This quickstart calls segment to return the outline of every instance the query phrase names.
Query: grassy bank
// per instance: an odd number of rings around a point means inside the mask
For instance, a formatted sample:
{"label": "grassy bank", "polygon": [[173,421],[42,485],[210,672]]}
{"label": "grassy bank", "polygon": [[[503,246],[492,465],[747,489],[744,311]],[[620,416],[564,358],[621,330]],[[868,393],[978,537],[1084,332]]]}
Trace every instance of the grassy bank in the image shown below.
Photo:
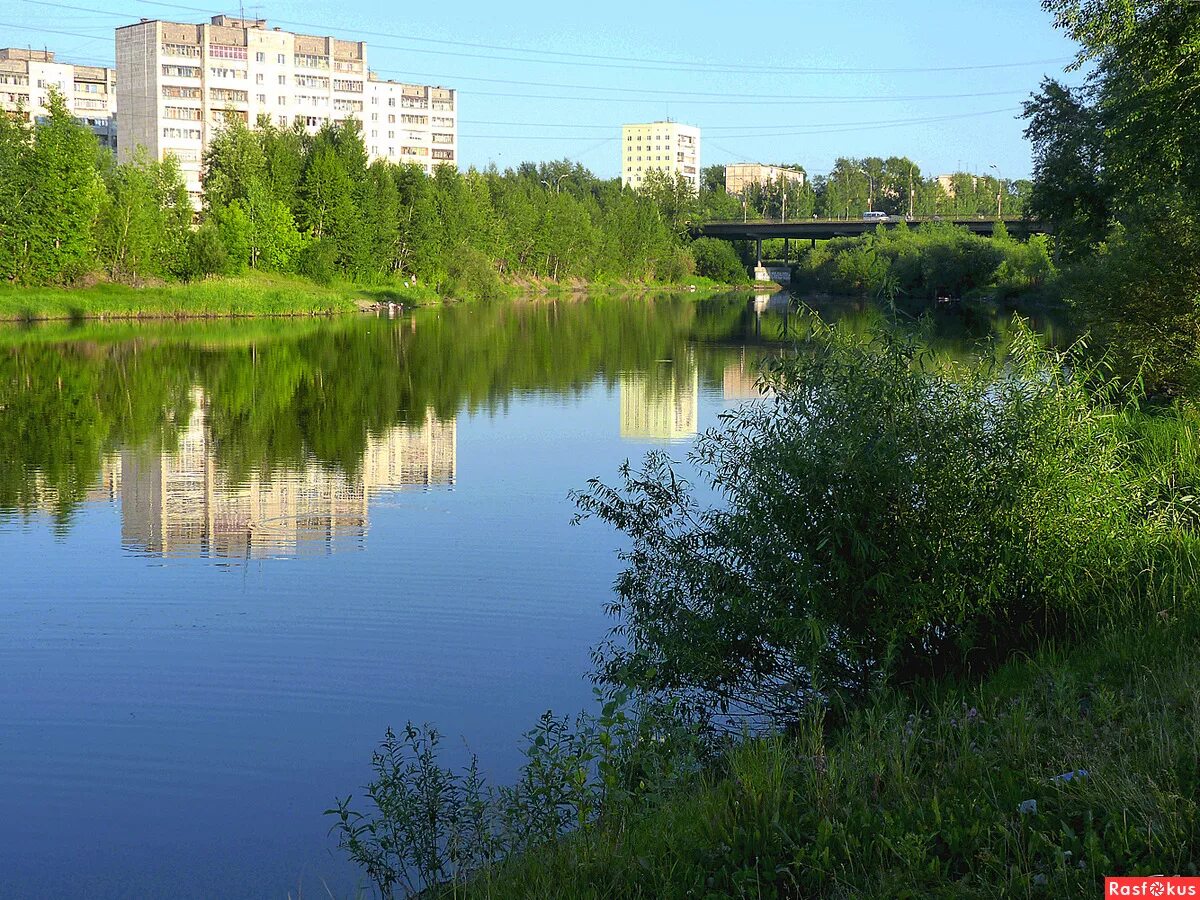
{"label": "grassy bank", "polygon": [[[327,316],[359,311],[374,304],[392,302],[411,307],[458,301],[458,297],[443,297],[425,286],[371,287],[335,283],[327,286],[299,277],[253,273],[244,276],[215,278],[195,282],[137,287],[105,282],[79,287],[25,287],[0,284],[0,322],[27,322],[49,320],[131,319],[184,319],[250,317]],[[512,299],[527,295],[557,297],[579,294],[606,296],[691,293],[699,297],[713,296],[730,288],[705,278],[693,278],[682,284],[526,281],[504,285],[503,296]]]}
{"label": "grassy bank", "polygon": [[724,755],[718,767],[679,792],[645,808],[621,812],[601,827],[501,865],[469,884],[440,892],[445,897],[893,897],[1098,896],[1105,874],[1195,874],[1200,852],[1200,663],[1194,651],[1197,631],[1165,618],[1142,630],[1118,632],[1067,652],[1051,647],[1009,663],[980,684],[937,683],[909,692],[886,691],[838,724],[828,716],[811,718],[793,735],[745,743]]}
{"label": "grassy bank", "polygon": [[0,320],[27,321],[46,319],[139,318],[194,318],[252,316],[327,315],[354,311],[369,296],[355,289],[336,286],[326,287],[301,278],[257,274],[159,286],[134,287],[110,283],[101,283],[83,287],[21,287],[6,285],[0,288]]}

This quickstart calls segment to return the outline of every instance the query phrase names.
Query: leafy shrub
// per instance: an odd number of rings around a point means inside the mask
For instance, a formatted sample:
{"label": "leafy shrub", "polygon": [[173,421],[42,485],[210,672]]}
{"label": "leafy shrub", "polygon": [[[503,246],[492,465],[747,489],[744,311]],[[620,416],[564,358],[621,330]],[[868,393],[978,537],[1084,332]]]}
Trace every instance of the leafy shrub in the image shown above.
{"label": "leafy shrub", "polygon": [[1200,386],[1200,219],[1180,200],[1139,210],[1129,228],[1117,226],[1093,255],[1075,265],[1065,276],[1067,298],[1082,314],[1109,351],[1118,370],[1129,377],[1141,375],[1152,394],[1171,397],[1191,397]]}
{"label": "leafy shrub", "polygon": [[366,813],[352,808],[349,796],[325,812],[334,819],[340,847],[368,874],[383,898],[393,898],[398,887],[408,896],[444,883],[458,884],[514,854],[525,854],[553,844],[565,835],[595,826],[602,815],[611,815],[669,789],[695,772],[704,749],[697,730],[678,719],[672,704],[631,704],[628,692],[619,692],[603,700],[600,715],[581,714],[573,721],[546,713],[526,736],[525,761],[516,784],[498,788],[486,785],[474,754],[460,770],[442,767],[439,760],[440,734],[430,726],[407,725],[400,736],[389,729],[371,761],[376,776],[365,788],[370,805]]}
{"label": "leafy shrub", "polygon": [[229,258],[218,226],[213,220],[207,220],[189,236],[186,275],[189,280],[198,280],[210,275],[226,273],[229,265]]}
{"label": "leafy shrub", "polygon": [[443,286],[443,291],[452,298],[462,300],[478,300],[489,301],[502,299],[504,295],[504,287],[495,268],[486,256],[473,248],[463,246],[449,258],[447,267],[448,271],[447,278]]}
{"label": "leafy shrub", "polygon": [[815,323],[798,353],[764,375],[774,400],[743,406],[696,442],[691,462],[724,502],[706,508],[666,454],[650,453],[639,471],[625,464],[617,488],[593,480],[577,500],[583,515],[596,516],[626,533],[630,543],[613,608],[620,621],[600,655],[600,677],[612,683],[687,698],[700,709],[753,715],[781,725],[796,719],[811,701],[864,694],[880,684],[986,664],[1046,637],[1114,618],[1151,596],[1169,603],[1187,586],[1176,578],[1154,578],[1157,538],[1173,526],[1152,507],[1127,461],[1133,447],[1107,407],[1114,386],[1093,383],[1078,349],[1065,355],[1039,349],[1031,332],[1019,323],[1010,356],[998,370],[972,370],[951,362],[937,367],[917,339],[889,332],[861,336]]}
{"label": "leafy shrub", "polygon": [[926,223],[914,231],[903,224],[859,237],[833,239],[803,254],[797,264],[796,283],[800,287],[843,295],[876,296],[890,285],[900,294],[931,299],[944,292],[957,297],[985,288],[999,286],[1007,293],[1039,287],[1055,275],[1044,236],[1035,236],[1027,242],[1012,240],[1001,225],[992,239],[947,224]]}
{"label": "leafy shrub", "polygon": [[699,238],[692,243],[690,249],[695,260],[696,274],[723,284],[739,284],[748,281],[748,275],[737,253],[728,241],[712,238]]}
{"label": "leafy shrub", "polygon": [[298,269],[300,274],[318,283],[327,285],[331,283],[336,271],[337,248],[332,241],[325,239],[315,239],[307,242],[300,250],[298,254]]}

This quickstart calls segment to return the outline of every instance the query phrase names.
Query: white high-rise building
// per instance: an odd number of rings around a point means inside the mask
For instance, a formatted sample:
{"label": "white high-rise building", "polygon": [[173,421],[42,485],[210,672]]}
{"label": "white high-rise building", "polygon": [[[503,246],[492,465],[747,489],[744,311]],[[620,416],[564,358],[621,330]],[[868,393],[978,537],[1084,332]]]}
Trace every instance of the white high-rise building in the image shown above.
{"label": "white high-rise building", "polygon": [[422,166],[429,173],[437,166],[457,164],[457,99],[455,90],[381,80],[367,68],[367,44],[324,36],[303,35],[267,27],[267,21],[216,15],[206,24],[184,24],[150,19],[116,29],[118,100],[124,113],[119,119],[118,142],[122,158],[129,158],[137,146],[144,146],[155,159],[172,152],[179,160],[194,201],[199,203],[203,154],[213,136],[232,118],[254,125],[263,115],[281,129],[298,124],[313,133],[325,124],[359,120],[369,157]]}
{"label": "white high-rise building", "polygon": [[46,115],[50,90],[55,89],[61,93],[74,117],[94,133],[102,146],[115,150],[117,145],[116,98],[116,74],[114,69],[57,62],[52,51],[15,48],[0,48],[0,111],[12,115],[20,115],[28,122],[35,122]]}
{"label": "white high-rise building", "polygon": [[662,171],[671,176],[680,174],[691,184],[694,191],[699,192],[701,175],[700,128],[669,121],[626,125],[622,126],[621,151],[622,186],[637,188],[642,185],[646,174],[652,170]]}

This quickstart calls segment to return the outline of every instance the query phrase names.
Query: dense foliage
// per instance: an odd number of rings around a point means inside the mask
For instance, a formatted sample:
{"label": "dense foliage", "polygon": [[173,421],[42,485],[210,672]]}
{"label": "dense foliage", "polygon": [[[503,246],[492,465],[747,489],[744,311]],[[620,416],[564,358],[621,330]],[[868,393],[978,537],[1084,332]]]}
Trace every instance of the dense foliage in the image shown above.
{"label": "dense foliage", "polygon": [[612,609],[619,620],[614,639],[598,656],[603,680],[687,699],[702,711],[753,717],[787,725],[815,698],[864,695],[882,683],[961,670],[1060,634],[1075,633],[1122,612],[1113,598],[1146,591],[1147,603],[1175,602],[1192,569],[1157,555],[1177,524],[1169,503],[1129,464],[1137,445],[1109,404],[1116,386],[1096,384],[1077,350],[1066,356],[1038,349],[1030,332],[1020,330],[1008,356],[998,368],[935,364],[920,342],[885,332],[867,336],[817,327],[795,356],[768,373],[772,401],[744,406],[698,440],[691,455],[701,481],[722,499],[710,507],[665,453],[650,454],[640,470],[626,466],[616,488],[595,480],[579,499],[583,511],[621,529],[630,541]]}
{"label": "dense foliage", "polygon": [[1067,293],[1112,351],[1115,361],[1130,375],[1141,372],[1152,392],[1183,396],[1200,386],[1200,242],[1197,238],[1200,205],[1200,155],[1195,148],[1200,122],[1193,99],[1200,87],[1200,5],[1167,0],[1043,0],[1059,26],[1083,46],[1077,64],[1092,66],[1086,86],[1076,91],[1050,80],[1026,105],[1027,135],[1034,144],[1035,178],[1030,211],[1053,224],[1063,254],[1068,261]]}
{"label": "dense foliage", "polygon": [[299,274],[322,283],[338,278],[365,284],[418,284],[459,297],[496,298],[503,279],[681,282],[694,272],[685,234],[695,215],[695,200],[678,181],[652,177],[640,192],[622,189],[618,180],[600,180],[575,163],[524,164],[512,171],[461,172],[442,166],[430,177],[418,167],[368,161],[358,125],[328,126],[313,136],[300,129],[280,130],[265,121],[253,130],[234,120],[217,132],[206,153],[202,212],[197,223],[175,159],[157,162],[141,154],[120,165],[98,149],[90,132],[73,121],[61,97],[52,94],[46,121],[30,127],[6,116],[0,124],[0,279],[25,284],[71,284],[95,272],[132,284],[151,279],[196,279],[211,274],[234,275],[247,271]]}
{"label": "dense foliage", "polygon": [[1023,242],[1011,239],[1002,223],[997,223],[993,237],[989,239],[945,223],[926,223],[913,230],[902,223],[895,227],[878,229],[874,234],[825,241],[800,255],[793,278],[799,288],[849,296],[934,298],[941,296],[957,298],[986,289],[999,295],[1041,288],[1054,274],[1047,238],[1038,234]]}

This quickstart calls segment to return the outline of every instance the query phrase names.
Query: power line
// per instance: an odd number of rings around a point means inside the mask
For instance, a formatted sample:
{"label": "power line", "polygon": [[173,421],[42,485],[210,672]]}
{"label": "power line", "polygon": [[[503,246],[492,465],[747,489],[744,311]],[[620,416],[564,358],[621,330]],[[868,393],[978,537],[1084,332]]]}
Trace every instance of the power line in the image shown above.
{"label": "power line", "polygon": [[[886,128],[911,126],[1015,112],[1020,111],[1012,106],[995,109],[927,117],[855,123],[834,123],[809,125],[799,130],[792,130],[769,133],[753,133],[721,135],[721,140],[730,140],[800,136]],[[589,137],[581,135],[483,134],[460,134],[459,138],[520,140],[580,140]]]}
{"label": "power line", "polygon": [[[748,93],[688,91],[641,87],[631,88],[608,85],[596,85],[503,79],[379,68],[374,69],[379,73],[448,82],[466,81],[525,87],[594,91],[643,95],[651,94],[678,97],[722,98],[722,102],[742,100],[807,103],[859,103],[910,102],[930,100],[969,99],[1026,94],[1027,89],[1016,90],[938,94],[898,95],[883,96],[871,95],[832,95],[816,94],[794,95],[774,93],[760,94]],[[37,5],[88,11],[98,10],[41,0],[23,0]],[[377,49],[404,50],[408,49],[377,45]],[[540,96],[529,99],[545,99]],[[69,32],[50,32],[64,34]]]}
{"label": "power line", "polygon": [[[503,92],[471,91],[470,95],[526,99],[559,100],[571,102],[629,102],[633,99],[649,102],[659,102],[663,97],[644,96],[648,94],[660,94],[683,98],[677,102],[702,105],[743,105],[747,100],[762,105],[816,105],[909,102],[929,100],[968,99],[1026,94],[1026,90],[958,93],[954,94],[873,96],[861,95],[809,95],[737,94],[721,92],[696,92],[655,89],[565,84],[480,78],[469,76],[449,76],[372,67],[377,73],[389,75],[404,75],[419,78],[477,81],[500,84],[570,90],[590,90],[638,94],[638,98],[622,97],[601,97]],[[2,27],[82,38],[95,39],[94,35],[0,22]],[[703,98],[721,97],[726,99],[690,99],[694,97]],[[25,2],[41,2],[41,0],[25,0]]]}
{"label": "power line", "polygon": [[[658,71],[680,71],[782,75],[787,74],[911,74],[935,72],[960,72],[1035,67],[1070,62],[1071,57],[1027,61],[956,66],[902,67],[786,67],[655,59],[560,51],[414,36],[409,34],[364,30],[358,30],[355,34],[368,37],[382,37],[412,42],[554,57],[550,59],[511,57],[497,57],[493,53],[483,54],[428,50],[411,47],[379,47],[419,53],[458,56],[466,58],[602,68],[619,68]],[[122,13],[43,0],[22,0],[36,5],[98,13],[125,19]],[[137,0],[143,4],[211,15],[211,9],[150,0]],[[282,24],[314,29],[328,34],[331,30],[328,25],[286,19],[274,19]]]}

